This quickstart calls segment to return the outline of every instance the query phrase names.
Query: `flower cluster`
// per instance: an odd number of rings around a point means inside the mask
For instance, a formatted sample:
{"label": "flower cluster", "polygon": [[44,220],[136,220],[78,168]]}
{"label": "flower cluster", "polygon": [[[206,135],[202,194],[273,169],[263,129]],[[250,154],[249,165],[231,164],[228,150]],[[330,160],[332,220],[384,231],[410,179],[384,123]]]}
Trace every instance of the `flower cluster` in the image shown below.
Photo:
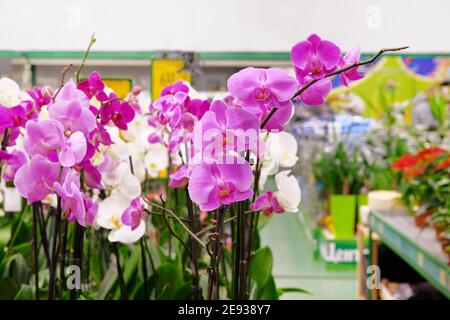
{"label": "flower cluster", "polygon": [[402,173],[406,178],[411,179],[424,174],[424,170],[428,167],[432,167],[433,172],[437,171],[444,170],[450,166],[450,152],[446,150],[439,147],[432,147],[420,150],[416,155],[408,154],[404,155],[397,160],[392,166],[392,168]]}

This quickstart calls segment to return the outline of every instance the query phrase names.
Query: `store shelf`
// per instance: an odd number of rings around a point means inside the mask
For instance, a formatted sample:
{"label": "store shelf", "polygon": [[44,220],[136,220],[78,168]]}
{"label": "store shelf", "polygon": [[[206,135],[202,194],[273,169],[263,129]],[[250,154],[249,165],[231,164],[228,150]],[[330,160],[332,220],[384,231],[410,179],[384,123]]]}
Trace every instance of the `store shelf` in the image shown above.
{"label": "store shelf", "polygon": [[434,230],[430,228],[421,229],[415,226],[414,221],[411,217],[404,214],[370,212],[369,223],[371,231],[377,233],[381,240],[385,244],[427,280],[431,284],[445,296],[450,299],[450,267],[447,263],[447,259],[438,242],[435,238]]}

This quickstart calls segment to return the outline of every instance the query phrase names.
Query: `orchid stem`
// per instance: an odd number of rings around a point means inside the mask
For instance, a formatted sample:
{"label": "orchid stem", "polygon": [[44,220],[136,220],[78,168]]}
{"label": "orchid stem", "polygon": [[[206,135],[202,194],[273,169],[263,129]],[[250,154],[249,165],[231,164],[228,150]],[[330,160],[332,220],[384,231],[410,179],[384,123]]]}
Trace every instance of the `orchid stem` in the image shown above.
{"label": "orchid stem", "polygon": [[60,197],[58,196],[58,202],[57,209],[55,215],[55,221],[53,237],[52,248],[51,265],[50,270],[49,283],[48,300],[54,300],[55,298],[56,271],[57,265],[57,243],[60,226],[61,218],[61,210]]}
{"label": "orchid stem", "polygon": [[147,264],[145,250],[145,245],[144,243],[146,240],[144,237],[140,239],[141,257],[142,262],[142,266],[144,281],[144,291],[145,299],[148,299],[148,279]]}
{"label": "orchid stem", "polygon": [[84,67],[89,53],[91,48],[96,41],[95,34],[94,32],[91,37],[90,42],[86,51],[85,52],[82,62],[79,67],[76,73],[76,82],[79,83],[80,81],[80,76],[81,72]]}
{"label": "orchid stem", "polygon": [[[198,258],[198,250],[197,245],[194,239],[190,235],[190,243],[192,255],[191,264],[192,272],[193,272],[192,276],[193,296],[194,300],[202,300],[202,294],[201,289],[199,283]],[[193,204],[189,196],[188,190],[189,189],[185,188],[186,198],[186,205],[187,205],[190,224],[191,231],[196,234],[197,228],[196,218],[194,210]]]}
{"label": "orchid stem", "polygon": [[35,284],[35,298],[36,300],[40,300],[39,293],[39,269],[38,256],[37,235],[37,225],[38,205],[35,201],[32,205],[33,224],[32,235],[32,242],[34,257],[34,262]]}
{"label": "orchid stem", "polygon": [[73,64],[70,64],[63,68],[63,69],[61,73],[60,85],[59,85],[58,89],[54,95],[53,94],[52,101],[55,102],[56,98],[60,92],[64,85],[65,77],[66,73],[72,68]]}
{"label": "orchid stem", "polygon": [[[80,271],[80,275],[82,275],[82,261],[83,247],[84,230],[82,226],[76,221],[74,222],[75,226],[74,245],[74,251],[73,256],[74,264],[78,267]],[[71,292],[70,299],[74,301],[77,297],[78,293],[78,289],[74,288]]]}
{"label": "orchid stem", "polygon": [[[310,87],[320,80],[340,74],[356,67],[365,65],[370,64],[375,61],[378,57],[387,52],[394,52],[404,50],[408,48],[408,45],[403,47],[393,48],[382,49],[368,60],[363,61],[352,64],[337,70],[320,78],[312,80],[308,82],[297,90],[294,94],[290,99],[291,101],[300,95]],[[261,129],[265,128],[264,127],[273,115],[278,109],[273,108],[269,113],[263,120],[261,124]]]}
{"label": "orchid stem", "polygon": [[121,294],[121,299],[124,300],[128,300],[126,286],[123,274],[123,271],[120,262],[120,258],[119,245],[117,242],[113,242],[112,245],[114,255],[115,255],[118,274],[119,285]]}

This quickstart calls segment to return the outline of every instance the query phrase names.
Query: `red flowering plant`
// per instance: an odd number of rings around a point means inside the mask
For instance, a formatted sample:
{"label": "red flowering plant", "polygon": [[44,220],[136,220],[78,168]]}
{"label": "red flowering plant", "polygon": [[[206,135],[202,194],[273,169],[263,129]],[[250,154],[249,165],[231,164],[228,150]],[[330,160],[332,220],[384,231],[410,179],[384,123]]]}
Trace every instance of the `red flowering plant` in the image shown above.
{"label": "red flowering plant", "polygon": [[[415,213],[417,226],[425,226],[430,219],[439,231],[439,235],[444,231],[448,229],[450,225],[450,151],[439,147],[431,147],[426,149],[421,150],[415,155],[409,154],[402,156],[393,164],[392,168],[401,173],[402,179],[400,190],[403,194],[404,203]],[[419,221],[424,218],[426,221]]]}

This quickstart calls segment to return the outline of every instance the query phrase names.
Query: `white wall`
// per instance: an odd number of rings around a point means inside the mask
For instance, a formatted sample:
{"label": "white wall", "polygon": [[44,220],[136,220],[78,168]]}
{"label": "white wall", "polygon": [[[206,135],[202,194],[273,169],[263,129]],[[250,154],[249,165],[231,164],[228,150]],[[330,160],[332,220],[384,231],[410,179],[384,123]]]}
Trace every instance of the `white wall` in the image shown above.
{"label": "white wall", "polygon": [[0,0],[0,50],[84,50],[91,34],[95,31],[98,41],[93,50],[157,50],[234,51],[288,51],[293,44],[313,32],[336,42],[344,49],[355,43],[360,45],[364,52],[372,52],[384,47],[410,45],[410,52],[450,52],[450,0],[254,0],[27,0]]}

